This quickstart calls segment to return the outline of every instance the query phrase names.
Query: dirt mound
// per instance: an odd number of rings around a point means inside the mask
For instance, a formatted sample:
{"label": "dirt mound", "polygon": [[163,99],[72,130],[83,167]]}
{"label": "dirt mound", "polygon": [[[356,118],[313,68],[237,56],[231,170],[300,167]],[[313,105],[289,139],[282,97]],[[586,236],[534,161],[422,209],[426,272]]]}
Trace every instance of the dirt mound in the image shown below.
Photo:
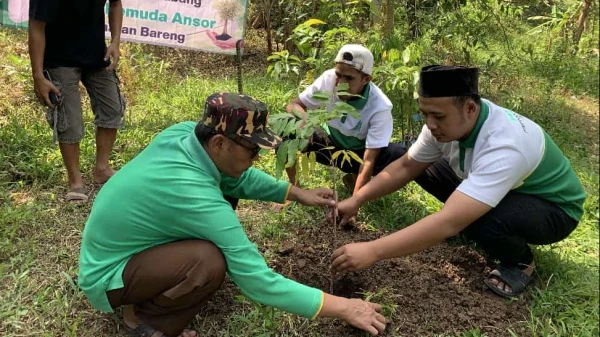
{"label": "dirt mound", "polygon": [[[485,259],[478,253],[466,247],[442,243],[421,253],[406,257],[381,262],[365,270],[334,277],[333,293],[345,297],[364,298],[382,304],[389,322],[386,336],[431,336],[437,334],[452,334],[478,329],[489,336],[511,336],[506,329],[511,328],[519,334],[519,324],[528,318],[529,297],[525,296],[511,302],[494,295],[483,287],[483,280],[490,271]],[[333,233],[330,226],[323,225],[316,228],[298,228],[294,242],[286,242],[276,249],[277,255],[268,263],[279,273],[300,282],[330,292],[331,276],[329,269],[329,259],[332,253],[331,242]],[[201,315],[205,317],[210,316],[223,324],[227,323],[226,316],[234,312],[237,304],[232,297],[240,292],[228,281],[212,302],[219,303],[218,308],[211,305]],[[318,336],[365,336],[361,332],[337,320],[320,320],[316,328]],[[336,248],[345,243],[371,240],[386,234],[382,232],[362,231],[338,231],[336,235]],[[293,331],[300,336],[313,335],[314,331]]]}

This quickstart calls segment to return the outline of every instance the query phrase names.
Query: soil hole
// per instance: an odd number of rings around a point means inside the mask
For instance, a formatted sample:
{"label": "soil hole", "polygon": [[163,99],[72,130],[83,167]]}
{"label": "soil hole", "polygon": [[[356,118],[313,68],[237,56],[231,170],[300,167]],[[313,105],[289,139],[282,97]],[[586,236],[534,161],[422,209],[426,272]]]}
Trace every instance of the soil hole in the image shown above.
{"label": "soil hole", "polygon": [[349,298],[362,298],[361,293],[362,291],[360,282],[349,277],[344,277],[344,278],[334,281],[333,291],[334,295]]}

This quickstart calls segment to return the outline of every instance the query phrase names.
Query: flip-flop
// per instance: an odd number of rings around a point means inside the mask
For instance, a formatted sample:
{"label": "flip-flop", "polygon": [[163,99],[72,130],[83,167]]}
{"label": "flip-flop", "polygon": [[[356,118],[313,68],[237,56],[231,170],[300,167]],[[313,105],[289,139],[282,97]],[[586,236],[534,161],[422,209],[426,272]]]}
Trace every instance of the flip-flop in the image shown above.
{"label": "flip-flop", "polygon": [[[533,276],[526,275],[522,270],[517,267],[509,267],[501,265],[498,265],[496,269],[492,271],[484,281],[485,284],[495,293],[503,297],[511,298],[523,292],[528,285],[532,282]],[[495,278],[510,286],[512,290],[509,292],[499,288],[491,282],[491,278]]]}
{"label": "flip-flop", "polygon": [[80,187],[73,189],[69,190],[67,194],[66,195],[65,200],[68,201],[85,202],[88,200],[87,191],[84,187]]}

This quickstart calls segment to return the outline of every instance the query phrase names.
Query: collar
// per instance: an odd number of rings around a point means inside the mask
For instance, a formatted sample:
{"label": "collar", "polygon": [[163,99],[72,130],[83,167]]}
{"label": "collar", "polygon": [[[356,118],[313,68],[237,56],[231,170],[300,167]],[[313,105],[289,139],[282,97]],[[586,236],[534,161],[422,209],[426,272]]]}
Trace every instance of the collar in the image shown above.
{"label": "collar", "polygon": [[369,96],[370,90],[370,83],[372,82],[368,82],[365,86],[362,93],[361,92],[361,97],[355,97],[355,99],[348,100],[347,103],[352,106],[356,109],[359,110],[363,109],[367,102]]}
{"label": "collar", "polygon": [[487,119],[489,115],[489,108],[487,104],[482,100],[481,102],[479,115],[474,128],[470,133],[463,141],[459,141],[459,146],[462,148],[474,148],[475,144],[480,131],[484,123]]}
{"label": "collar", "polygon": [[193,130],[190,135],[184,139],[183,144],[184,147],[192,157],[195,163],[219,183],[221,179],[221,175],[214,163],[203,147],[200,143]]}

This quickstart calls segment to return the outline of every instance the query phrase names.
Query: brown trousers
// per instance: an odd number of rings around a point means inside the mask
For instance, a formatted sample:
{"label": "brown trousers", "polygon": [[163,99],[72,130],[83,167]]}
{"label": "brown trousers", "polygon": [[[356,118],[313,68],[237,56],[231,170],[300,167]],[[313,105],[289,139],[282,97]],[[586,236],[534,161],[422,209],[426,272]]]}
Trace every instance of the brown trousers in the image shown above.
{"label": "brown trousers", "polygon": [[224,280],[226,268],[226,263],[221,251],[212,243],[202,240],[186,240],[165,244],[148,249],[133,256],[127,264],[123,273],[124,288],[107,291],[107,296],[112,307],[116,308],[120,306],[133,304],[136,316],[145,323],[169,336],[177,336],[185,329],[202,307],[222,284]]}

